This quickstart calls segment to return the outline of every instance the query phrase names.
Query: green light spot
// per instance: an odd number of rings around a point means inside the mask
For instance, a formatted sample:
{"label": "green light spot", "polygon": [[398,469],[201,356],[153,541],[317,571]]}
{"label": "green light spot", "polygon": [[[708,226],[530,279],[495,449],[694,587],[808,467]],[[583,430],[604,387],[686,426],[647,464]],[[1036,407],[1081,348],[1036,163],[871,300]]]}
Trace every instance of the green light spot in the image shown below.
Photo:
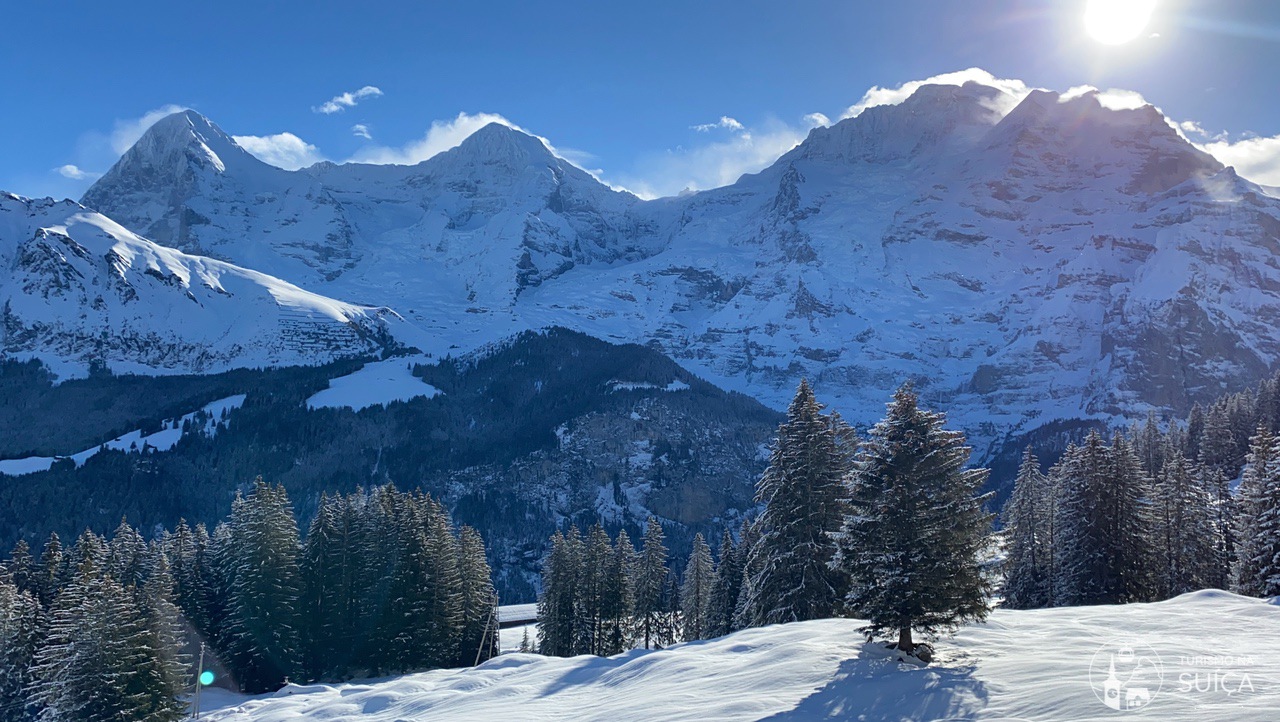
{"label": "green light spot", "polygon": [[210,686],[215,680],[215,675],[213,671],[207,670],[200,673],[199,681],[202,686]]}

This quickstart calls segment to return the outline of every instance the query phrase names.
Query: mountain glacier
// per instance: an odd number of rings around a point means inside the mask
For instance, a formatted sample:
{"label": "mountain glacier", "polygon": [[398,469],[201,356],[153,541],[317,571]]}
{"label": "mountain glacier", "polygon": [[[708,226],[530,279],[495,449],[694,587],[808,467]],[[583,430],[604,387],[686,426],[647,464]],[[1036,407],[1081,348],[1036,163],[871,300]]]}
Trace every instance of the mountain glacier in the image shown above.
{"label": "mountain glacier", "polygon": [[528,328],[561,325],[610,340],[649,343],[711,381],[781,406],[801,376],[813,378],[823,397],[854,422],[873,422],[892,388],[908,378],[985,447],[1059,419],[1118,421],[1156,409],[1175,412],[1261,377],[1280,355],[1280,200],[1193,146],[1154,107],[1112,108],[1095,92],[1012,94],[971,80],[963,85],[924,85],[900,104],[873,107],[812,134],[766,170],[715,190],[649,201],[612,189],[556,155],[540,140],[504,125],[488,125],[455,148],[411,167],[328,163],[288,172],[258,161],[210,121],[188,110],[155,125],[83,198],[83,204],[158,242],[252,268],[335,298],[393,309],[407,321],[417,347],[432,354],[472,349]]}

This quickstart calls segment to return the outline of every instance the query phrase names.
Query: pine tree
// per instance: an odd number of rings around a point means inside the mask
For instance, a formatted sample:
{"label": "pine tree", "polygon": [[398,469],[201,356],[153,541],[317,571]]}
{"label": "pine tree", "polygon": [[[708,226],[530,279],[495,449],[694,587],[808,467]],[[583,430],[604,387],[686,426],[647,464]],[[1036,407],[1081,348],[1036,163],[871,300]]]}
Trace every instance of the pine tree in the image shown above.
{"label": "pine tree", "polygon": [[235,498],[228,527],[230,534],[224,559],[228,606],[225,661],[244,690],[251,693],[270,691],[280,687],[288,677],[297,678],[301,670],[301,648],[297,613],[301,589],[298,530],[285,490],[279,486],[269,486],[259,478],[249,495]]}
{"label": "pine tree", "polygon": [[0,581],[0,719],[9,722],[27,722],[34,719],[35,710],[29,699],[28,690],[31,680],[31,668],[40,637],[41,610],[38,602],[30,592],[22,591],[9,581]]}
{"label": "pine tree", "polygon": [[605,633],[605,616],[611,592],[609,585],[609,567],[614,557],[614,550],[606,531],[598,522],[590,529],[584,542],[582,561],[578,580],[574,619],[575,650],[579,653],[602,655],[607,644]]}
{"label": "pine tree", "polygon": [[1131,448],[1118,435],[1109,449],[1096,431],[1060,463],[1061,488],[1057,514],[1057,574],[1055,580],[1055,602],[1062,605],[1116,604],[1151,600],[1155,591],[1153,552],[1154,524],[1147,481]]}
{"label": "pine tree", "polygon": [[579,570],[577,531],[571,527],[567,536],[558,531],[552,536],[550,549],[543,563],[542,579],[543,589],[538,601],[538,619],[537,623],[539,652],[544,655],[568,657],[575,655],[574,620],[577,582]]}
{"label": "pine tree", "polygon": [[27,541],[20,539],[13,548],[6,566],[11,581],[18,591],[26,591],[36,594],[35,584],[36,566]]}
{"label": "pine tree", "polygon": [[733,535],[726,529],[722,535],[719,548],[719,561],[708,604],[707,628],[705,634],[708,639],[726,635],[737,629],[734,620],[737,602],[742,586],[742,555],[740,547],[734,543]]}
{"label": "pine tree", "polygon": [[715,584],[716,572],[709,547],[700,533],[694,536],[691,553],[685,568],[684,577],[680,592],[682,630],[683,638],[687,641],[708,638],[710,629],[710,605],[713,588]]}
{"label": "pine tree", "polygon": [[666,588],[668,572],[667,564],[668,551],[664,544],[664,534],[661,524],[651,516],[647,522],[643,542],[634,573],[635,585],[635,634],[637,641],[643,640],[644,648],[648,649],[655,645],[660,647],[664,638],[670,609],[667,605],[670,601]]}
{"label": "pine tree", "polygon": [[625,530],[620,530],[614,545],[605,580],[606,590],[604,607],[602,612],[605,619],[604,644],[601,654],[607,656],[617,654],[627,650],[631,643],[631,627],[635,606],[635,586],[632,574],[636,563],[636,552]]}
{"label": "pine tree", "polygon": [[1050,492],[1049,480],[1041,471],[1037,460],[1029,446],[1024,452],[1022,463],[1014,483],[1014,489],[1003,511],[1007,558],[1004,591],[1004,606],[1014,609],[1028,609],[1045,607],[1050,604],[1051,571],[1049,561],[1049,548],[1052,542],[1047,521],[1043,515],[1047,508],[1045,498]]}
{"label": "pine tree", "polygon": [[32,579],[33,591],[43,607],[47,607],[51,605],[54,598],[66,581],[66,569],[67,563],[59,536],[55,533],[51,533],[43,549],[38,567]]}
{"label": "pine tree", "polygon": [[863,630],[870,638],[886,630],[898,632],[897,648],[910,654],[914,650],[913,629],[931,636],[965,621],[984,619],[988,611],[988,585],[978,557],[987,544],[992,520],[982,507],[986,498],[979,493],[989,471],[964,468],[970,454],[962,433],[944,429],[944,416],[919,408],[915,391],[908,384],[897,391],[884,419],[873,427],[849,483],[850,508],[841,527],[835,563],[851,577],[848,610],[870,622]]}
{"label": "pine tree", "polygon": [[464,525],[459,531],[458,552],[458,563],[461,585],[460,597],[462,614],[462,625],[458,664],[462,666],[472,665],[490,659],[499,653],[498,596],[491,579],[491,569],[488,563],[483,539],[476,530]]}
{"label": "pine tree", "polygon": [[1240,544],[1233,571],[1234,587],[1240,594],[1263,597],[1280,596],[1280,453],[1279,442],[1268,428],[1262,427],[1252,439],[1248,465],[1241,482],[1238,527]]}
{"label": "pine tree", "polygon": [[352,594],[348,575],[351,562],[343,527],[342,498],[322,495],[316,514],[308,529],[301,556],[301,572],[303,583],[301,614],[305,639],[304,666],[309,679],[320,679],[328,676],[341,677],[347,673],[351,661],[345,651],[351,646],[346,638],[351,630],[344,625]]}
{"label": "pine tree", "polygon": [[1182,456],[1171,456],[1165,461],[1154,491],[1155,528],[1159,567],[1157,577],[1160,595],[1166,598],[1211,586],[1224,565],[1218,554],[1217,535],[1213,517],[1213,498]]}
{"label": "pine tree", "polygon": [[51,610],[47,637],[34,658],[32,697],[43,708],[40,719],[85,722],[116,722],[120,720],[146,720],[150,722],[167,722],[185,717],[183,707],[176,698],[181,691],[180,682],[168,675],[163,652],[131,594],[105,572],[94,556],[86,556],[79,564],[75,579],[59,594]]}
{"label": "pine tree", "polygon": [[760,537],[749,553],[752,559],[747,603],[748,615],[753,626],[828,617],[835,614],[844,586],[839,568],[829,564],[836,549],[831,535],[838,531],[842,516],[843,479],[848,471],[843,447],[837,443],[837,433],[830,418],[824,417],[807,381],[802,381],[787,413],[787,419],[779,428],[769,464],[757,485],[756,501],[765,506],[757,522]]}
{"label": "pine tree", "polygon": [[124,587],[141,585],[144,575],[144,558],[146,554],[146,542],[137,531],[122,518],[107,547],[107,571]]}

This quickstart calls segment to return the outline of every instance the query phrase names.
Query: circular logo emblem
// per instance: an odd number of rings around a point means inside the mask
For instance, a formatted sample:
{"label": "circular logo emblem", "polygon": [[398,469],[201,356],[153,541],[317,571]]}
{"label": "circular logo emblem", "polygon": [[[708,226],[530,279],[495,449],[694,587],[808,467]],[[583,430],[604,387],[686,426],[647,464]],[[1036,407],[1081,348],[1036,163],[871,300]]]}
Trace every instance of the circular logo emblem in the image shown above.
{"label": "circular logo emblem", "polygon": [[1089,672],[1091,686],[1098,699],[1109,708],[1119,711],[1131,711],[1141,709],[1150,704],[1162,687],[1164,676],[1164,668],[1161,658],[1150,645],[1136,640],[1117,640],[1105,644],[1096,651],[1091,661]]}

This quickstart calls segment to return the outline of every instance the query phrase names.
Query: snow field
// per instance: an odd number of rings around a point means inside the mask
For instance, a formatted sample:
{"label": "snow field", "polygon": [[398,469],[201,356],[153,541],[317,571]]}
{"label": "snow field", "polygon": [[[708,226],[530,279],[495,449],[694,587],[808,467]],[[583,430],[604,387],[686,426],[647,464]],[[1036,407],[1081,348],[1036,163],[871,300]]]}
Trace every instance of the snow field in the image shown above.
{"label": "snow field", "polygon": [[[1211,720],[1275,721],[1280,700],[1280,604],[1214,591],[1201,591],[1160,603],[1025,611],[996,610],[987,623],[963,628],[954,638],[938,641],[936,663],[924,668],[898,664],[878,645],[864,643],[855,620],[822,620],[746,630],[719,639],[681,644],[661,651],[637,650],[611,658],[549,658],[527,654],[505,654],[474,669],[440,670],[369,682],[334,685],[290,686],[274,694],[250,698],[217,691],[206,696],[205,720],[231,722],[278,722],[303,719],[366,722],[517,719],[530,721],[829,720],[897,721],[966,720],[1053,722],[1124,719],[1175,722]],[[1148,706],[1122,713],[1106,707],[1090,667],[1117,644],[1148,645],[1162,660],[1163,681]]]}

